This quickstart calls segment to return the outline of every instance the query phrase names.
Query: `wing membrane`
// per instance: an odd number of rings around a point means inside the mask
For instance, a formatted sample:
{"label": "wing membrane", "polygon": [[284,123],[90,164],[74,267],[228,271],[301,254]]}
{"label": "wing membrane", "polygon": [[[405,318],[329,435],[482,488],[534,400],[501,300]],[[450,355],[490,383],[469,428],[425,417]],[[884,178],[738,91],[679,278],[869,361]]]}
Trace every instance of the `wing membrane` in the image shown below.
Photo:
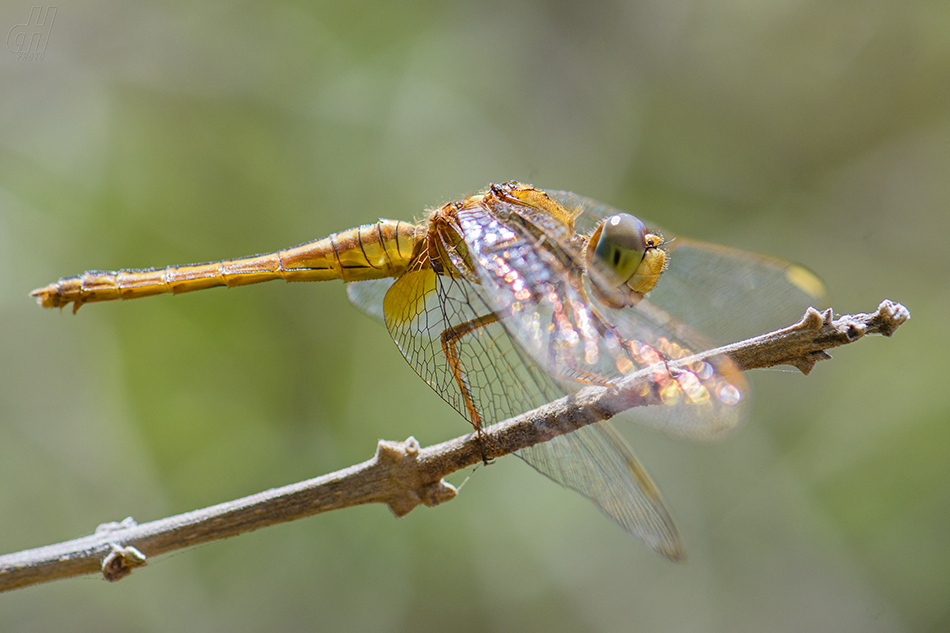
{"label": "wing membrane", "polygon": [[602,422],[555,438],[523,450],[519,454],[525,461],[550,478],[590,499],[605,513],[630,533],[658,552],[673,560],[681,560],[685,554],[682,541],[657,488],[630,448],[609,422]]}
{"label": "wing membrane", "polygon": [[385,325],[384,306],[384,299],[386,294],[395,281],[394,277],[360,281],[347,283],[346,287],[349,300],[365,314]]}
{"label": "wing membrane", "polygon": [[[826,301],[824,285],[812,272],[801,266],[788,261],[735,248],[681,237],[648,222],[651,229],[660,231],[669,244],[665,247],[669,254],[669,266],[648,296],[651,302],[698,332],[710,342],[718,345],[730,343],[788,325],[790,320],[801,315],[808,306],[822,307]],[[549,195],[568,209],[578,214],[575,227],[578,231],[591,232],[602,219],[621,211],[595,200],[569,192],[549,191]]]}
{"label": "wing membrane", "polygon": [[507,316],[503,321],[511,337],[539,365],[556,378],[564,391],[573,392],[587,382],[606,384],[649,366],[660,389],[663,405],[632,410],[627,417],[673,435],[698,440],[712,440],[734,427],[742,415],[743,396],[748,385],[728,358],[715,357],[683,371],[671,371],[666,361],[681,358],[712,347],[710,341],[659,307],[643,300],[640,305],[617,310],[601,305],[594,307],[585,290],[585,283],[599,283],[595,277],[586,281],[577,274],[583,256],[578,243],[561,240],[555,235],[520,232],[516,223],[499,221],[502,214],[459,213],[460,228],[480,282],[472,288],[493,311]]}
{"label": "wing membrane", "polygon": [[[682,554],[682,545],[675,527],[655,487],[634,455],[606,422],[520,451],[519,456],[543,474],[594,501],[600,509],[629,532],[666,556],[678,559]],[[490,308],[475,285],[463,278],[436,275],[431,268],[404,274],[390,288],[384,301],[387,326],[400,350],[417,373],[447,402],[472,422],[464,400],[462,388],[454,377],[442,346],[442,333],[490,313]],[[457,349],[469,392],[481,417],[488,424],[504,420],[547,403],[565,394],[565,388],[513,341],[509,328],[513,323],[503,318],[475,330],[458,340]],[[379,290],[363,288],[355,295],[365,302]]]}

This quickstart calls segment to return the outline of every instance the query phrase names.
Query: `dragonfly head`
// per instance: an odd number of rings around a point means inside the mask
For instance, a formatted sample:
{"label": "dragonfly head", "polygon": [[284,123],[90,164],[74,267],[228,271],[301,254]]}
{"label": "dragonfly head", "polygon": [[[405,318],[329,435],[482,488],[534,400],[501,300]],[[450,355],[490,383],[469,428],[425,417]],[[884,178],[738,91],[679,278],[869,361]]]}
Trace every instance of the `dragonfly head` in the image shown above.
{"label": "dragonfly head", "polygon": [[665,242],[660,235],[650,232],[638,218],[626,213],[618,213],[606,218],[597,228],[591,236],[587,246],[587,265],[593,267],[602,275],[609,286],[608,290],[631,295],[619,302],[615,299],[601,298],[612,304],[633,305],[653,288],[667,264],[667,252],[661,248]]}

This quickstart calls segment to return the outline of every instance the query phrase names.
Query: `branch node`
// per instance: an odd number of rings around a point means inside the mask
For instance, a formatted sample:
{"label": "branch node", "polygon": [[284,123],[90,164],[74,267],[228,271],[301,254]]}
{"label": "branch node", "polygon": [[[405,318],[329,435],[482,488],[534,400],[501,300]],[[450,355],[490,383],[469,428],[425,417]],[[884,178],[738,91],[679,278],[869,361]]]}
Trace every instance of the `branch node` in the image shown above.
{"label": "branch node", "polygon": [[134,568],[147,565],[147,558],[141,551],[132,546],[122,546],[116,543],[109,543],[110,548],[110,552],[105,558],[102,563],[102,572],[106,580],[113,582],[120,580],[131,573]]}
{"label": "branch node", "polygon": [[433,507],[457,497],[458,489],[451,484],[442,480],[422,487],[422,502],[428,507]]}
{"label": "branch node", "polygon": [[906,307],[901,304],[885,299],[879,305],[873,317],[876,322],[876,332],[885,336],[890,337],[896,329],[910,318],[910,314]]}
{"label": "branch node", "polygon": [[386,503],[393,514],[398,518],[405,516],[423,501],[415,491],[406,491],[405,494],[393,497]]}
{"label": "branch node", "polygon": [[419,443],[414,437],[410,436],[405,442],[396,442],[385,440],[379,440],[377,448],[376,459],[379,464],[398,465],[402,463],[407,459],[414,459],[418,452],[420,447]]}
{"label": "branch node", "polygon": [[99,535],[111,532],[115,532],[121,530],[134,528],[139,524],[130,516],[119,522],[111,521],[98,525],[95,530],[95,534]]}
{"label": "branch node", "polygon": [[844,316],[835,324],[837,330],[846,338],[847,342],[853,342],[864,336],[868,329],[866,324],[857,321],[849,316]]}
{"label": "branch node", "polygon": [[457,494],[457,489],[440,478],[433,480],[431,474],[418,468],[418,459],[420,451],[420,443],[412,435],[403,442],[395,442],[380,440],[377,447],[376,462],[388,471],[390,479],[399,483],[398,491],[389,497],[385,502],[396,517],[403,517],[420,504],[432,507],[454,498]]}
{"label": "branch node", "polygon": [[812,355],[808,355],[804,356],[800,356],[792,358],[788,361],[789,364],[801,371],[804,375],[808,375],[811,371],[819,358],[816,358]]}
{"label": "branch node", "polygon": [[830,307],[821,313],[813,307],[809,307],[802,319],[798,324],[798,328],[805,330],[819,330],[823,325],[832,323],[833,318],[833,312]]}

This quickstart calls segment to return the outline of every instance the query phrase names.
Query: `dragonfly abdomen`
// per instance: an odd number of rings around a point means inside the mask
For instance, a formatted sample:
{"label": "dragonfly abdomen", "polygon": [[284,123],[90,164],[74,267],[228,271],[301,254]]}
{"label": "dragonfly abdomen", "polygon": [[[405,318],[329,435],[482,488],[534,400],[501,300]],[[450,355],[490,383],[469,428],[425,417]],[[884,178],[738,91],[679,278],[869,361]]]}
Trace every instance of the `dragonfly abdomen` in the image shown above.
{"label": "dragonfly abdomen", "polygon": [[408,265],[420,233],[416,225],[394,220],[381,220],[376,223],[357,227],[287,249],[248,257],[198,264],[168,266],[163,268],[92,271],[63,279],[31,293],[43,307],[63,307],[73,302],[75,312],[83,303],[136,298],[166,293],[181,293],[221,286],[233,287],[278,279],[290,281],[317,281],[341,279],[347,282],[398,276]]}

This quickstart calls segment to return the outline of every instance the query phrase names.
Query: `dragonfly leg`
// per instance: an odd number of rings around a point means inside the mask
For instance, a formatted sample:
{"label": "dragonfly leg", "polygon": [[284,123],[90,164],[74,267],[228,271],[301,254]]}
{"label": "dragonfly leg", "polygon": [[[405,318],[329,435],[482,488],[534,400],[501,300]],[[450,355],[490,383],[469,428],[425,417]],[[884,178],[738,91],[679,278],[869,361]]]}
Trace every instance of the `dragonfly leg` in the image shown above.
{"label": "dragonfly leg", "polygon": [[488,461],[484,450],[482,418],[475,405],[471,387],[462,368],[457,346],[458,341],[464,336],[498,321],[498,315],[491,313],[456,325],[442,332],[441,341],[443,350],[454,378],[459,387],[470,421],[478,435],[482,453],[483,462],[487,465]]}

